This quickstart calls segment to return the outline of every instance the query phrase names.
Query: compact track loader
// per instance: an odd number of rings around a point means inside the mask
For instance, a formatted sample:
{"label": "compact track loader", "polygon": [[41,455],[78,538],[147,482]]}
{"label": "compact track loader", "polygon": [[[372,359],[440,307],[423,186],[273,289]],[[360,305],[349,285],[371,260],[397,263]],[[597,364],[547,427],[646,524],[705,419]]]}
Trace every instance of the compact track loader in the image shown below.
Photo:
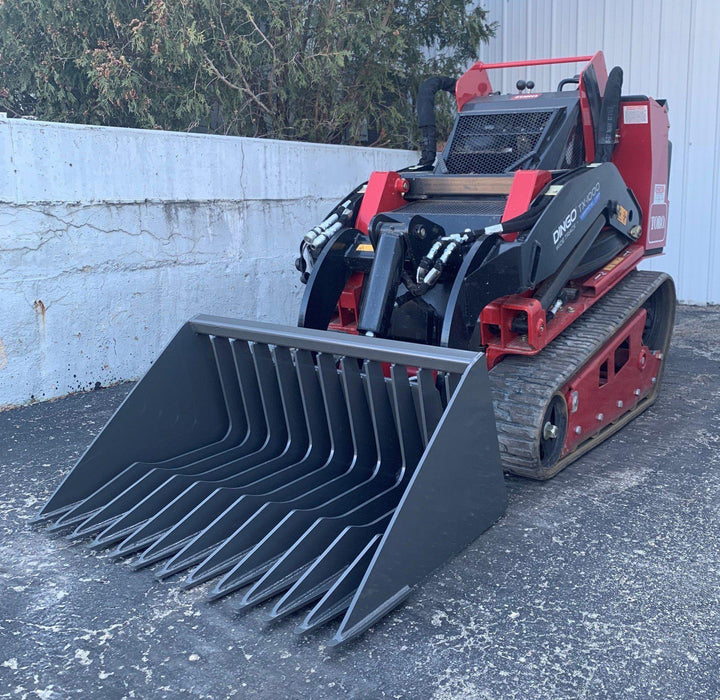
{"label": "compact track loader", "polygon": [[[271,619],[306,610],[297,630],[303,633],[342,615],[333,645],[357,636],[400,603],[418,582],[470,543],[503,514],[506,504],[503,472],[547,480],[650,406],[656,398],[673,323],[676,293],[668,275],[636,270],[643,258],[661,253],[666,239],[669,154],[667,104],[642,95],[622,96],[622,69],[607,73],[603,55],[472,66],[460,79],[430,78],[417,96],[423,144],[421,163],[399,172],[375,172],[302,239],[296,265],[306,285],[297,328],[200,315],[183,326],[47,502],[38,518],[72,538],[94,537],[94,547],[111,547],[138,568],[158,563],[159,578],[185,573],[184,587],[215,580],[212,599],[243,589],[242,608],[272,599]],[[554,92],[534,92],[532,81],[518,81],[516,94],[493,92],[488,76],[489,69],[582,62],[581,73],[561,81]],[[438,89],[455,93],[459,115],[444,151],[436,155],[434,101]]]}

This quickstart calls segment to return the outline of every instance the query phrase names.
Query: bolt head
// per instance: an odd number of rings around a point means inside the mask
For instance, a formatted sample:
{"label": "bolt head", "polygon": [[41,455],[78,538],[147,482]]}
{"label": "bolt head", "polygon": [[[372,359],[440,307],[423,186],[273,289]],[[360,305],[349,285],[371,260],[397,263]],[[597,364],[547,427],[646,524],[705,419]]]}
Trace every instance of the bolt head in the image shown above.
{"label": "bolt head", "polygon": [[602,421],[604,418],[604,414],[602,413],[598,413],[597,416],[596,415],[598,421]]}
{"label": "bolt head", "polygon": [[557,426],[548,421],[545,424],[543,430],[543,438],[546,440],[551,439],[555,439],[558,437],[559,431]]}
{"label": "bolt head", "polygon": [[618,408],[622,408],[624,404],[622,400],[618,400],[617,402],[617,406]]}
{"label": "bolt head", "polygon": [[579,435],[581,434],[582,430],[583,429],[579,426],[578,425],[575,429],[575,433]]}

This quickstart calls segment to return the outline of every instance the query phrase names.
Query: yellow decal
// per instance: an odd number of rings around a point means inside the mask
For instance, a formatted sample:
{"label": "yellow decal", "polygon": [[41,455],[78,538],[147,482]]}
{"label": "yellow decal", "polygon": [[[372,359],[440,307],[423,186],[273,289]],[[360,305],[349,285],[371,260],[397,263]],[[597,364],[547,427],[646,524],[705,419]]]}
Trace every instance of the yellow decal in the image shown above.
{"label": "yellow decal", "polygon": [[373,252],[373,246],[370,244],[362,243],[364,244],[359,244],[356,249],[359,252]]}
{"label": "yellow decal", "polygon": [[628,221],[628,210],[622,206],[618,204],[616,212],[617,219],[621,225],[626,226]]}
{"label": "yellow decal", "polygon": [[612,270],[619,264],[623,261],[624,257],[617,257],[614,259],[603,268],[603,271],[608,272]]}

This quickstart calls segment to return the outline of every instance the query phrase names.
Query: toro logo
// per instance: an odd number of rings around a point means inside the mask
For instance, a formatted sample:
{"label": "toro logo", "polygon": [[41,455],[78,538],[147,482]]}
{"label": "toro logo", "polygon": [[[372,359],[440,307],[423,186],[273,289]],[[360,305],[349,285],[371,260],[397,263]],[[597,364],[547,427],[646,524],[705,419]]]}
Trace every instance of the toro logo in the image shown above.
{"label": "toro logo", "polygon": [[659,215],[657,216],[651,216],[651,230],[664,230],[666,226],[666,217],[663,215]]}

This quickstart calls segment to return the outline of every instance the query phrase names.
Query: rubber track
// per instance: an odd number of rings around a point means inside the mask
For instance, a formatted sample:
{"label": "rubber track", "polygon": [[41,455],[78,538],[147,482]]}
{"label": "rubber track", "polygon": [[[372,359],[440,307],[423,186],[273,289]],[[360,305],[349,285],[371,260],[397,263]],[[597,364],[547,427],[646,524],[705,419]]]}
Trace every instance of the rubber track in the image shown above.
{"label": "rubber track", "polygon": [[[632,316],[635,311],[670,277],[664,273],[634,271],[627,276],[544,349],[535,356],[506,356],[489,374],[493,392],[497,429],[503,466],[506,471],[539,479],[546,479],[558,472],[577,457],[576,452],[584,453],[582,445],[547,470],[541,468],[539,456],[539,439],[542,421],[547,406],[553,395],[571,379],[608,341]],[[642,410],[653,402],[646,400]],[[654,399],[657,387],[650,398]]]}

